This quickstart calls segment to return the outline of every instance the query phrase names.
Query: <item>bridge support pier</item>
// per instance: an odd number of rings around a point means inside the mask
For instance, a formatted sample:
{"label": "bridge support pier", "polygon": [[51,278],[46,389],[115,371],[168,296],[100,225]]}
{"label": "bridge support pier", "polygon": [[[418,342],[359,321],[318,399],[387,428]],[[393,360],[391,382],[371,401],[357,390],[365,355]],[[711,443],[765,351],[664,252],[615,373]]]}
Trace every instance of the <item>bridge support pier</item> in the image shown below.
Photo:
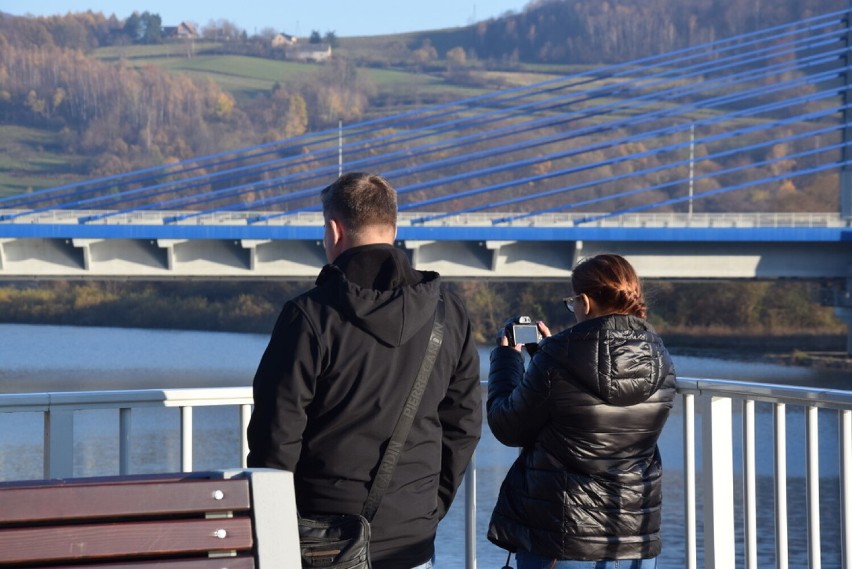
{"label": "bridge support pier", "polygon": [[846,346],[847,354],[852,355],[852,265],[848,265],[847,276],[845,286],[845,290],[837,291],[833,299],[833,303],[835,314],[847,325],[847,339]]}
{"label": "bridge support pier", "polygon": [[846,323],[847,327],[847,336],[846,349],[848,355],[852,356],[852,308],[841,307],[837,307],[835,311],[838,317]]}

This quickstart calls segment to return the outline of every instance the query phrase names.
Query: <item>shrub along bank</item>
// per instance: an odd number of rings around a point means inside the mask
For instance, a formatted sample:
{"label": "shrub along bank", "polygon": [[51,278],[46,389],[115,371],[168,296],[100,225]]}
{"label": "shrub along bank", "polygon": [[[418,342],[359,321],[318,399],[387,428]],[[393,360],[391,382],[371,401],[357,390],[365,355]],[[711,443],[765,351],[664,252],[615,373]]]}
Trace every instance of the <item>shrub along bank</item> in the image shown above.
{"label": "shrub along bank", "polygon": [[[310,287],[311,282],[232,282],[43,281],[0,284],[0,322],[180,329],[270,333],[283,302]],[[845,325],[833,315],[833,309],[818,304],[819,283],[785,281],[755,282],[683,283],[654,281],[645,283],[650,320],[672,346],[719,348],[734,347],[746,351],[764,352],[819,349],[840,350],[845,346]],[[517,283],[513,282],[463,281],[449,284],[465,299],[471,316],[477,341],[483,344],[491,343],[496,331],[509,316],[523,314],[546,321],[553,330],[560,330],[574,322],[560,300],[570,293],[565,282]]]}

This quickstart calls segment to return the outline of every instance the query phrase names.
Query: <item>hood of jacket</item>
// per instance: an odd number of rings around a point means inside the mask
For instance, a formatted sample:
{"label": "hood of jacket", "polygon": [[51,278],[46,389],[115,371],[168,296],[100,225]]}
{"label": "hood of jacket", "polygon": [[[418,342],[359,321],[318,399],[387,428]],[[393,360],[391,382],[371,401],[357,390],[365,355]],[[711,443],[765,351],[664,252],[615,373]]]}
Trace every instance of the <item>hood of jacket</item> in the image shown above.
{"label": "hood of jacket", "polygon": [[643,319],[627,315],[610,315],[584,321],[553,337],[554,342],[543,343],[541,348],[560,361],[560,365],[584,388],[610,405],[625,406],[634,405],[645,401],[658,391],[673,368],[670,356],[652,326]]}
{"label": "hood of jacket", "polygon": [[326,265],[317,278],[316,285],[326,290],[332,306],[346,315],[348,320],[386,345],[397,346],[405,343],[424,326],[432,323],[440,292],[440,278],[436,272],[414,270],[404,251],[387,244],[372,244],[351,248],[339,255],[332,264]]}

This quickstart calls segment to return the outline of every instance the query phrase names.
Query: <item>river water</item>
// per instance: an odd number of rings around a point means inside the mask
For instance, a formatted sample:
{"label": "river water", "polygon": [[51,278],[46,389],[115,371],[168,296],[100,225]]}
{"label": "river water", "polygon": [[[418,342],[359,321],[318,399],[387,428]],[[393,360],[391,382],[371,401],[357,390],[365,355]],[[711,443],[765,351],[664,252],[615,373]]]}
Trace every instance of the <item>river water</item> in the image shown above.
{"label": "river water", "polygon": [[[266,335],[204,332],[0,324],[0,389],[1,393],[193,387],[248,386],[268,339]],[[745,380],[847,389],[852,387],[852,371],[788,367],[748,361],[673,354],[679,376]],[[684,567],[682,413],[679,399],[659,443],[665,466],[663,548],[659,568],[671,569]],[[180,470],[179,417],[177,409],[152,408],[133,411],[132,422],[131,470],[137,473]],[[834,413],[821,411],[819,423],[821,490],[822,567],[840,567],[840,530],[837,420]],[[499,485],[517,452],[496,442],[485,427],[477,455],[477,548],[479,568],[502,567],[506,553],[487,542],[484,535]],[[42,478],[42,426],[40,413],[0,414],[0,480]],[[75,419],[75,477],[118,473],[117,410],[79,412]],[[197,408],[193,415],[196,432],[193,454],[195,470],[226,468],[239,466],[239,421],[236,408]],[[804,447],[804,411],[792,407],[788,411],[788,494],[790,567],[807,567]],[[775,566],[773,509],[772,410],[768,404],[758,404],[756,422],[758,449],[759,567]],[[439,529],[437,559],[439,569],[464,568],[463,495],[462,488],[454,506]],[[483,374],[487,372],[488,348],[481,349]],[[735,441],[740,440],[740,422],[735,420]],[[737,565],[743,564],[741,546]],[[700,442],[700,425],[695,437]],[[741,534],[739,518],[736,531]]]}

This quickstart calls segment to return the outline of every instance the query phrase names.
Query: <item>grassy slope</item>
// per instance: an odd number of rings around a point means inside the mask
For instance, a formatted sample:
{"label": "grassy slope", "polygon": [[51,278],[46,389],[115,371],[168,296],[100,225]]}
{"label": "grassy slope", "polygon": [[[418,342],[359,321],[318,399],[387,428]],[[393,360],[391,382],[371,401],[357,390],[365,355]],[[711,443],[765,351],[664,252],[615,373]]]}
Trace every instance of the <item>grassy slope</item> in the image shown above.
{"label": "grassy slope", "polygon": [[0,198],[49,186],[55,186],[74,181],[77,177],[72,172],[79,172],[86,161],[85,157],[70,155],[62,152],[58,144],[59,132],[46,128],[42,129],[0,124]]}
{"label": "grassy slope", "polygon": [[[184,44],[166,44],[150,46],[117,46],[98,49],[92,55],[105,61],[123,60],[127,65],[136,66],[153,65],[200,79],[211,79],[241,101],[271,89],[276,82],[289,83],[305,81],[322,70],[323,65],[217,53],[220,46],[212,42],[197,42],[191,46]],[[56,129],[0,125],[0,197],[39,188],[52,187],[80,179],[87,158],[61,152],[59,133]],[[485,89],[455,84],[448,78],[438,75],[364,66],[358,70],[376,86],[377,100],[400,99],[409,101],[451,100],[475,96],[484,93]],[[339,53],[354,60],[361,58],[375,59],[375,54],[386,48],[389,42],[414,41],[407,35],[342,39]],[[491,83],[508,85],[533,82],[544,79],[546,75],[494,71]],[[384,114],[397,109],[383,109]]]}

